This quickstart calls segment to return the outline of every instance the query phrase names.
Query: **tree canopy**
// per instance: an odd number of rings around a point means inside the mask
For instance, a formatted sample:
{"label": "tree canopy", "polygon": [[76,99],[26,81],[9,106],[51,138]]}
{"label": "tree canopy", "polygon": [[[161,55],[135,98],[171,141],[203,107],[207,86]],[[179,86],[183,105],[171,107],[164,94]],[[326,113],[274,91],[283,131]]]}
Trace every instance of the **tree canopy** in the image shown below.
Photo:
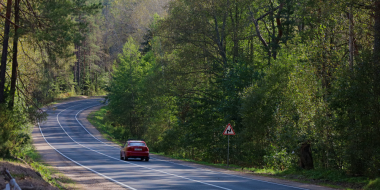
{"label": "tree canopy", "polygon": [[231,139],[231,162],[243,166],[263,167],[283,170],[295,167],[310,169],[318,168],[339,170],[355,175],[374,177],[379,176],[380,160],[380,64],[380,0],[370,0],[187,0],[64,0],[60,1],[42,0],[2,0],[0,10],[3,20],[1,27],[3,43],[0,73],[0,114],[1,154],[14,154],[23,143],[27,143],[28,134],[22,127],[45,116],[36,110],[57,98],[74,95],[93,95],[106,94],[109,101],[107,116],[108,127],[119,140],[131,138],[144,138],[153,151],[216,163],[226,163],[227,138],[221,134],[227,124],[231,123],[236,133]]}
{"label": "tree canopy", "polygon": [[356,175],[379,176],[379,145],[378,83],[377,44],[379,1],[317,1],[313,0],[301,1],[295,0],[247,1],[223,0],[215,1],[193,0],[174,0],[169,2],[167,16],[157,18],[141,44],[142,50],[138,52],[138,38],[130,38],[124,46],[115,67],[108,97],[110,101],[109,108],[112,128],[122,130],[122,138],[143,138],[153,145],[154,151],[218,163],[226,163],[227,138],[221,134],[227,124],[231,123],[237,135],[231,138],[231,159],[235,164],[282,169],[290,168],[295,166],[307,169],[320,168],[344,170]]}

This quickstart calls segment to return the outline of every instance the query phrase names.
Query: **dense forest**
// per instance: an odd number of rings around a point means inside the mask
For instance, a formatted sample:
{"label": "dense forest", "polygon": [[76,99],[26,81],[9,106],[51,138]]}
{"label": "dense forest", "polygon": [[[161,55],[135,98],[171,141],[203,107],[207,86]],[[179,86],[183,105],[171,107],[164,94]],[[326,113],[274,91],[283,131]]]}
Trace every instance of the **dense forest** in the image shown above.
{"label": "dense forest", "polygon": [[0,0],[0,14],[1,18],[0,27],[2,51],[0,74],[0,157],[17,156],[22,156],[23,150],[31,144],[31,126],[46,117],[41,108],[59,99],[79,95],[91,96],[96,95],[105,95],[107,87],[112,76],[114,62],[122,51],[122,47],[130,36],[138,40],[142,39],[153,19],[155,13],[162,16],[167,13],[164,10],[165,1],[141,1],[121,0],[117,1],[81,0]]}
{"label": "dense forest", "polygon": [[222,133],[227,124],[231,123],[237,135],[230,137],[230,162],[241,166],[266,167],[284,170],[294,167],[309,169],[319,168],[341,170],[353,175],[375,177],[380,175],[380,0],[156,0],[1,0],[0,11],[3,19],[1,23],[2,53],[0,79],[0,154],[16,154],[29,140],[28,124],[41,120],[44,116],[39,108],[62,96],[107,94],[108,105],[106,119],[109,128],[118,139],[139,138],[145,139],[152,151],[215,163],[226,163],[227,139]]}
{"label": "dense forest", "polygon": [[221,134],[229,122],[237,135],[230,137],[230,162],[243,166],[276,168],[282,170],[297,166],[307,169],[319,168],[343,170],[354,175],[379,176],[380,160],[380,86],[379,82],[380,72],[379,57],[380,49],[380,1],[365,0],[361,1],[337,0],[229,0],[208,1],[195,0],[173,0],[168,3],[166,17],[156,16],[143,40],[129,37],[116,63],[109,87],[109,117],[110,126],[122,140],[132,137],[145,139],[154,151],[215,163],[225,163],[227,156],[227,137]]}

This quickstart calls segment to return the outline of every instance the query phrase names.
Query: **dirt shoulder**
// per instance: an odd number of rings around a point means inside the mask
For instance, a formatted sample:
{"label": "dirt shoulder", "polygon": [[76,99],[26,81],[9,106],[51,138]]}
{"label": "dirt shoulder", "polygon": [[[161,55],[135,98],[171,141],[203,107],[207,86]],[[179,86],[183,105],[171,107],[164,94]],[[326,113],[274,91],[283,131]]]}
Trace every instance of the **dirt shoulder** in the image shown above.
{"label": "dirt shoulder", "polygon": [[[10,172],[12,176],[16,181],[17,183],[21,188],[28,187],[32,188],[36,190],[58,190],[58,188],[50,184],[43,179],[41,175],[28,165],[27,164],[19,163],[16,161],[7,161],[1,160],[0,163],[0,167],[1,169],[6,168]],[[4,178],[6,177],[1,172],[0,179],[0,189],[4,189],[7,183],[8,183]]]}
{"label": "dirt shoulder", "polygon": [[[76,182],[72,187],[68,189],[76,189],[80,190],[84,189],[105,190],[110,190],[125,189],[118,185],[82,167],[75,164],[62,156],[58,153],[46,143],[39,130],[38,126],[35,126],[32,133],[33,140],[33,144],[45,163],[57,169],[61,173]],[[67,103],[73,101],[84,99],[89,99],[87,98],[75,98],[74,100],[70,98],[70,101],[65,101],[61,103]],[[85,113],[81,115],[86,115]]]}

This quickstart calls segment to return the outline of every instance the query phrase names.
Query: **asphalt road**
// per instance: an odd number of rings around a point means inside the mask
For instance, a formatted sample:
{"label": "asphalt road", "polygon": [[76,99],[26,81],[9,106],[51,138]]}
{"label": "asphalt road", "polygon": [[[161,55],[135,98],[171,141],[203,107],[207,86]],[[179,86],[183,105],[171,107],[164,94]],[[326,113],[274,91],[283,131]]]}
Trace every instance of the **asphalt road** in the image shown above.
{"label": "asphalt road", "polygon": [[127,161],[120,160],[119,152],[120,148],[115,145],[111,145],[100,140],[95,137],[81,124],[77,118],[82,111],[90,108],[99,105],[101,99],[87,99],[58,105],[55,110],[47,110],[48,116],[47,120],[39,125],[41,133],[48,144],[64,157],[73,162],[128,189],[176,189],[185,190],[222,189],[226,190],[231,189],[241,190],[250,189],[265,190],[269,189],[284,190],[294,190],[303,188],[262,181],[251,178],[212,171],[200,168],[188,166],[160,159],[152,155],[149,162],[135,160]]}

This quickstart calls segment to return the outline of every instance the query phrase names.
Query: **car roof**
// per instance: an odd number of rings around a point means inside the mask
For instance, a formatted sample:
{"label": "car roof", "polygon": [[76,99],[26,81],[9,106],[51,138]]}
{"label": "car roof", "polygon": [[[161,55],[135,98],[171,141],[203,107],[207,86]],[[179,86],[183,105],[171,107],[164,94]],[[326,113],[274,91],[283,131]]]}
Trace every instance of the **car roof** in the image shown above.
{"label": "car roof", "polygon": [[143,142],[146,143],[144,141],[138,140],[128,140],[128,142]]}

